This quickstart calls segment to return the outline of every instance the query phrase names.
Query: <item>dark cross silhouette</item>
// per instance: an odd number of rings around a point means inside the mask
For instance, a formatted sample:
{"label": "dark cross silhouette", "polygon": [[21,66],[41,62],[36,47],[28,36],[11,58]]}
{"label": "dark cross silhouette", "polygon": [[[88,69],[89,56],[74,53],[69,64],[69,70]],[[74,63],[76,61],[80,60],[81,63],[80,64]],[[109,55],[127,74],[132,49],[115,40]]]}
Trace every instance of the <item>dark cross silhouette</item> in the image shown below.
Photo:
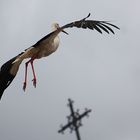
{"label": "dark cross silhouette", "polygon": [[69,128],[70,128],[71,132],[70,130],[71,134],[74,130],[75,131],[77,138],[77,140],[81,140],[79,131],[79,127],[83,125],[82,124],[81,119],[86,116],[88,116],[88,115],[91,111],[91,109],[85,109],[85,112],[81,114],[79,114],[79,110],[75,111],[74,112],[73,103],[75,102],[70,99],[68,99],[68,103],[69,101],[68,106],[69,107],[70,107],[71,114],[68,116],[67,115],[68,123],[66,125],[62,126],[61,127],[61,128],[58,132],[63,134],[66,129]]}

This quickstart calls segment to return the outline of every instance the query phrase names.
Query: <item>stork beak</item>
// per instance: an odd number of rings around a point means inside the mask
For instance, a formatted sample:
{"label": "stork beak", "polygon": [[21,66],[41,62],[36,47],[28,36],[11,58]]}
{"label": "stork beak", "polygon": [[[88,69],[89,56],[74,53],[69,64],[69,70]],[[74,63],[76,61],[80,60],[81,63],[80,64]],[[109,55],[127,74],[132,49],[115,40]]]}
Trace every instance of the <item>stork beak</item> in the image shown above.
{"label": "stork beak", "polygon": [[66,31],[62,30],[62,32],[68,35],[69,35]]}

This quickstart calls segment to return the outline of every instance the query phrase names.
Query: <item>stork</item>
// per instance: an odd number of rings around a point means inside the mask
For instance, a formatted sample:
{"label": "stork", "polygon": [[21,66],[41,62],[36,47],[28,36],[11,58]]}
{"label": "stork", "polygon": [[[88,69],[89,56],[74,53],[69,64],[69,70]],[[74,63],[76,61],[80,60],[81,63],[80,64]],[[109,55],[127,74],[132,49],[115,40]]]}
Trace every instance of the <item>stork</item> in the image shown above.
{"label": "stork", "polygon": [[60,27],[58,23],[53,23],[52,26],[52,32],[51,32],[47,35],[41,39],[35,44],[25,50],[2,65],[0,71],[0,100],[2,96],[5,89],[8,87],[15,77],[19,69],[20,64],[21,64],[24,59],[29,59],[25,64],[25,74],[23,86],[23,90],[25,91],[27,84],[27,74],[28,66],[29,62],[31,65],[33,76],[33,84],[35,88],[36,86],[36,76],[33,63],[35,59],[39,59],[43,57],[47,57],[48,56],[56,51],[59,45],[59,36],[58,36],[60,32],[63,32],[68,35],[68,33],[63,29],[75,27],[80,28],[86,29],[88,28],[92,30],[96,29],[95,30],[102,34],[102,31],[104,31],[109,34],[109,33],[113,33],[114,35],[114,32],[111,27],[113,27],[117,29],[119,29],[120,28],[115,25],[114,25],[107,21],[88,20],[86,19],[90,16],[90,12],[86,17],[80,20],[75,21]]}

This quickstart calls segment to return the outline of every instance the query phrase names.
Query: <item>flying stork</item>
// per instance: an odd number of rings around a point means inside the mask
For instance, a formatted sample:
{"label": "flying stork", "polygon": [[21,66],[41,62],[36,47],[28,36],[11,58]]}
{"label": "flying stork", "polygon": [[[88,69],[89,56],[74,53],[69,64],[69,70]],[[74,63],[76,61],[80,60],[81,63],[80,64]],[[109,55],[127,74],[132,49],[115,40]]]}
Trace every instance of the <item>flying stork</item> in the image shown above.
{"label": "flying stork", "polygon": [[20,65],[23,60],[29,58],[29,59],[25,64],[25,76],[23,86],[23,90],[25,91],[27,83],[27,75],[28,65],[30,62],[33,74],[33,84],[35,88],[36,86],[36,77],[33,63],[35,59],[39,59],[43,57],[47,57],[48,56],[56,51],[59,45],[59,38],[58,34],[61,32],[63,32],[68,35],[68,33],[63,29],[75,27],[80,28],[86,29],[88,28],[92,30],[94,30],[94,29],[100,33],[102,33],[102,31],[104,31],[109,34],[110,32],[114,34],[114,31],[110,28],[113,27],[119,29],[117,26],[112,24],[107,21],[88,20],[86,19],[90,16],[90,12],[88,15],[88,16],[80,20],[72,22],[61,27],[60,27],[58,23],[53,23],[52,26],[52,32],[51,32],[47,35],[41,39],[35,44],[25,50],[2,65],[0,71],[0,100],[2,96],[5,89],[8,87],[15,77],[18,71]]}

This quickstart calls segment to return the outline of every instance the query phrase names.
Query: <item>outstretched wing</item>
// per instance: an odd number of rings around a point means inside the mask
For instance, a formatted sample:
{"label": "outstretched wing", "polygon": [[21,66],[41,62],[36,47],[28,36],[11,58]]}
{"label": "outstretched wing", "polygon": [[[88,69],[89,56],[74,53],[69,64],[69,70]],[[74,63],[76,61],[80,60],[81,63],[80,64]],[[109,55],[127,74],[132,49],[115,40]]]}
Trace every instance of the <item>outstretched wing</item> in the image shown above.
{"label": "outstretched wing", "polygon": [[15,76],[16,75],[12,75],[10,72],[11,66],[12,68],[12,62],[17,58],[15,57],[13,58],[4,64],[2,66],[0,70],[0,100],[2,96],[4,91],[10,84],[13,80]]}
{"label": "outstretched wing", "polygon": [[15,77],[18,71],[19,66],[22,61],[17,61],[17,62],[13,64],[13,63],[22,53],[18,55],[8,61],[1,66],[0,71],[0,100],[2,96],[4,91],[11,83]]}
{"label": "outstretched wing", "polygon": [[90,12],[88,15],[88,16],[78,21],[75,21],[71,23],[65,25],[61,27],[61,29],[70,28],[74,27],[86,29],[88,28],[92,30],[94,30],[94,29],[98,31],[99,33],[103,33],[101,32],[104,31],[109,34],[110,32],[114,34],[115,34],[111,27],[113,27],[117,29],[121,29],[115,25],[112,24],[106,21],[89,20],[85,20],[90,16]]}

